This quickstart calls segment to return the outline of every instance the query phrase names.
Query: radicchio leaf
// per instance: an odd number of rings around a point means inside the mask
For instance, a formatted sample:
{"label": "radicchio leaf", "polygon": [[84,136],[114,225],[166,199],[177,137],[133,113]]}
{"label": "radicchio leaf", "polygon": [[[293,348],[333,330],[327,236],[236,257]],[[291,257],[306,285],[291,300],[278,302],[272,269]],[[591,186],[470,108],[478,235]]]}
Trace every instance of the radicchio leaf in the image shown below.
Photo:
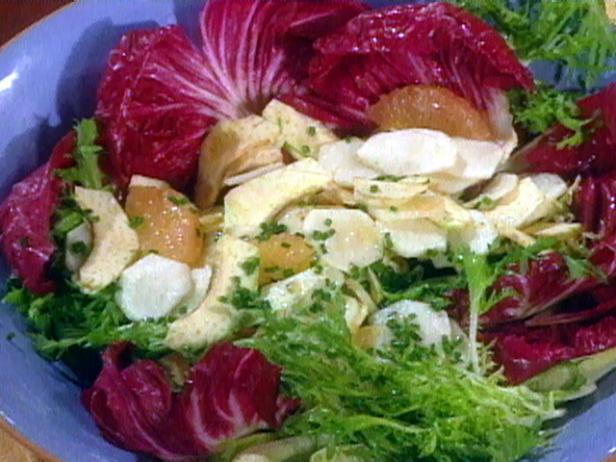
{"label": "radicchio leaf", "polygon": [[122,38],[119,45],[110,55],[108,67],[98,93],[97,117],[106,125],[107,140],[115,181],[124,188],[133,174],[137,173],[166,180],[179,190],[189,187],[196,173],[200,145],[209,127],[218,120],[239,118],[261,110],[270,99],[292,90],[305,78],[314,38],[341,25],[366,7],[356,0],[328,1],[293,0],[282,2],[274,0],[214,0],[207,2],[200,19],[203,49],[199,51],[178,26],[130,32]]}
{"label": "radicchio leaf", "polygon": [[0,246],[5,257],[17,276],[21,278],[26,288],[35,293],[44,293],[52,291],[55,287],[47,272],[55,247],[50,232],[52,218],[59,201],[63,183],[55,174],[55,170],[71,166],[73,162],[72,153],[75,146],[75,134],[72,130],[60,140],[53,150],[49,161],[37,169],[25,179],[14,185],[9,195],[0,206]]}
{"label": "radicchio leaf", "polygon": [[607,283],[596,277],[571,278],[563,257],[553,253],[531,262],[524,273],[505,276],[498,283],[496,287],[513,289],[515,295],[502,301],[483,317],[484,326],[490,330],[486,335],[486,339],[494,342],[497,361],[502,365],[510,382],[519,383],[562,361],[596,353],[616,345],[616,290],[611,283],[616,275],[616,220],[614,212],[616,208],[616,84],[612,84],[604,89],[578,102],[583,117],[591,120],[588,139],[580,145],[559,149],[559,143],[572,133],[564,127],[557,125],[520,154],[528,171],[554,173],[571,178],[581,176],[581,181],[575,196],[574,211],[586,230],[598,237],[590,242],[591,252],[589,259],[607,277]]}
{"label": "radicchio leaf", "polygon": [[[382,95],[400,87],[413,84],[431,84],[444,86],[467,98],[480,108],[488,108],[496,91],[520,87],[530,90],[534,87],[532,75],[517,59],[502,37],[486,23],[460,8],[444,2],[425,4],[393,6],[363,13],[349,21],[345,26],[315,42],[316,54],[310,65],[309,87],[318,98],[337,108],[337,115],[359,128],[372,126],[364,112]],[[311,99],[319,107],[318,100],[301,94],[296,97],[305,110]],[[308,112],[319,114],[317,109]]]}
{"label": "radicchio leaf", "polygon": [[122,188],[127,185],[132,175],[137,173],[163,179],[180,189],[185,188],[193,179],[197,167],[199,147],[208,127],[214,123],[220,107],[225,107],[225,100],[221,99],[217,84],[210,77],[201,54],[178,26],[149,30],[142,30],[131,32],[123,36],[118,47],[111,52],[108,67],[98,92],[97,116],[103,124],[114,179]]}
{"label": "radicchio leaf", "polygon": [[280,368],[268,362],[262,354],[255,350],[236,347],[228,342],[214,347],[192,369],[185,389],[179,394],[174,394],[161,366],[149,359],[131,363],[132,345],[123,341],[109,347],[103,356],[104,367],[93,386],[84,392],[82,399],[85,406],[92,415],[103,436],[113,443],[128,450],[145,453],[166,460],[183,460],[212,453],[226,440],[239,437],[261,429],[276,428],[298,406],[299,402],[279,396]]}
{"label": "radicchio leaf", "polygon": [[582,321],[574,323],[552,325],[547,327],[529,329],[525,325],[509,326],[506,330],[485,335],[485,341],[494,341],[495,358],[498,363],[503,366],[505,375],[511,384],[519,384],[557,364],[563,361],[597,353],[616,346],[616,315],[612,314],[595,322]]}
{"label": "radicchio leaf", "polygon": [[203,39],[203,51],[208,68],[222,89],[221,97],[227,102],[226,114],[246,115],[260,112],[270,99],[293,91],[307,75],[308,61],[312,54],[311,45],[314,40],[342,25],[351,18],[367,8],[356,0],[325,1],[291,0],[282,2],[275,0],[212,0],[207,3],[201,17],[201,31]]}
{"label": "radicchio leaf", "polygon": [[566,262],[560,254],[553,252],[536,259],[531,260],[528,265],[528,269],[524,272],[514,270],[509,274],[501,277],[493,287],[498,292],[510,291],[515,294],[499,302],[482,317],[482,325],[489,326],[528,318],[545,310],[572,295],[596,286],[598,282],[592,278],[571,279]]}
{"label": "radicchio leaf", "polygon": [[613,83],[595,94],[582,99],[578,103],[582,117],[593,121],[585,129],[590,132],[588,139],[579,146],[562,147],[559,143],[571,136],[572,132],[560,124],[556,125],[534,143],[531,148],[522,152],[523,161],[518,158],[518,163],[523,163],[528,171],[553,173],[570,177],[578,175],[603,175],[616,169],[616,103],[616,83]]}

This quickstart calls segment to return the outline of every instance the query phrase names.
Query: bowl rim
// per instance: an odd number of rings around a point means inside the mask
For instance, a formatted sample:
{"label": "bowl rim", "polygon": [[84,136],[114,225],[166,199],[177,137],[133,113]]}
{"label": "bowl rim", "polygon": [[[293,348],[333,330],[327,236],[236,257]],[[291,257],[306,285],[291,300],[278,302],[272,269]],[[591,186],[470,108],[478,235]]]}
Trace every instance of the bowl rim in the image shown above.
{"label": "bowl rim", "polygon": [[[46,450],[26,437],[13,425],[3,416],[0,415],[0,430],[4,432],[13,440],[31,452],[38,458],[45,462],[60,462],[58,458],[54,456]],[[0,53],[4,52],[29,33],[34,29],[38,27],[52,17],[62,13],[66,10],[75,6],[78,2],[72,1],[50,12],[20,31],[0,46]]]}
{"label": "bowl rim", "polygon": [[63,12],[67,9],[75,6],[79,2],[73,1],[61,6],[54,10],[48,13],[20,31],[13,36],[8,39],[4,44],[0,45],[0,53],[4,52],[13,45],[24,36],[31,32],[34,28],[38,27],[41,23],[45,22],[52,17]]}
{"label": "bowl rim", "polygon": [[[26,449],[32,452],[42,462],[61,462],[61,460],[36,443],[32,441],[21,433],[11,421],[4,416],[0,408],[0,432],[5,432],[7,436]],[[15,34],[4,43],[0,45],[0,54],[5,52],[30,33],[35,29],[54,17],[63,13],[70,8],[77,6],[80,0],[71,0],[69,3],[65,4],[50,12],[40,18]],[[616,0],[607,0],[606,5],[606,11],[609,18],[614,25],[616,25],[616,8],[609,9],[612,2]],[[604,462],[610,462],[614,456],[610,452]],[[616,457],[613,461],[616,462]]]}
{"label": "bowl rim", "polygon": [[22,434],[3,417],[0,417],[0,431],[2,431],[15,442],[28,450],[43,462],[61,462],[57,458],[38,445],[27,438]]}

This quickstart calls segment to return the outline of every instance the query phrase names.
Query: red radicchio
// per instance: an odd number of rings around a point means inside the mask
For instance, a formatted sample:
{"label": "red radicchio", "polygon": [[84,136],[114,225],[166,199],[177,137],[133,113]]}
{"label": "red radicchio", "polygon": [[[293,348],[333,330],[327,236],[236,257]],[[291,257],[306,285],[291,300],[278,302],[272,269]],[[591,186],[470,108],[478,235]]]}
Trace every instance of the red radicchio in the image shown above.
{"label": "red radicchio", "polygon": [[556,324],[544,327],[530,329],[525,326],[509,326],[506,330],[485,335],[485,341],[494,341],[495,358],[497,362],[503,366],[505,374],[511,384],[519,384],[561,362],[579,357],[593,354],[612,347],[616,346],[616,316],[612,315],[603,318],[598,322],[590,323],[581,321],[576,323]]}
{"label": "red radicchio", "polygon": [[180,189],[188,187],[196,172],[200,144],[209,127],[219,119],[238,118],[260,110],[271,98],[290,91],[305,77],[312,42],[317,37],[341,25],[365,8],[357,0],[345,0],[336,2],[299,0],[280,2],[273,0],[212,0],[207,3],[201,15],[202,52],[195,47],[178,26],[131,32],[122,38],[119,45],[111,54],[107,71],[99,90],[99,101],[96,114],[105,123],[114,176],[120,186],[126,186],[132,174],[138,173],[163,179]]}
{"label": "red radicchio", "polygon": [[588,129],[594,132],[591,137],[579,146],[573,146],[559,149],[558,144],[573,133],[559,123],[551,128],[547,134],[539,139],[530,150],[525,151],[523,155],[525,164],[529,171],[554,173],[565,176],[588,175],[602,175],[616,169],[616,102],[616,83],[612,83],[598,93],[584,98],[578,102],[582,117],[592,120]]}
{"label": "red radicchio", "polygon": [[[550,254],[530,263],[526,273],[505,276],[496,284],[499,289],[510,288],[516,292],[516,296],[505,299],[483,317],[484,325],[492,330],[486,334],[486,339],[495,341],[496,359],[503,365],[507,377],[514,383],[519,383],[562,361],[595,353],[616,345],[616,288],[591,277],[571,281],[565,261],[558,254]],[[578,104],[584,117],[592,119],[591,137],[579,146],[559,150],[557,144],[571,133],[558,124],[522,155],[529,171],[549,172],[571,177],[580,175],[582,179],[575,198],[574,207],[577,217],[587,231],[597,234],[600,238],[592,244],[590,259],[612,282],[616,273],[616,84],[611,84],[600,92],[580,100]]]}
{"label": "red radicchio", "polygon": [[255,350],[236,347],[228,342],[214,347],[193,368],[185,389],[179,394],[174,394],[161,366],[150,360],[142,360],[131,364],[132,345],[124,341],[110,346],[103,355],[103,369],[92,387],[84,392],[82,400],[106,439],[123,448],[152,455],[165,460],[183,460],[212,453],[225,440],[242,436],[260,429],[276,428],[299,405],[298,401],[284,398],[279,395],[280,368],[268,362],[262,354]]}
{"label": "red radicchio", "polygon": [[[470,100],[479,108],[486,109],[491,105],[493,97],[502,90],[520,87],[530,90],[534,87],[532,75],[518,60],[503,38],[487,24],[464,10],[448,3],[439,2],[430,4],[404,5],[384,8],[363,13],[349,21],[345,26],[315,42],[316,54],[310,64],[309,86],[315,96],[300,94],[295,96],[295,105],[312,115],[334,112],[324,121],[334,121],[336,116],[348,120],[348,124],[365,128],[372,125],[365,114],[367,107],[376,102],[380,96],[396,88],[412,84],[433,84],[447,87]],[[319,103],[319,98],[327,103]]]}
{"label": "red radicchio", "polygon": [[[306,74],[311,45],[315,38],[338,27],[366,8],[357,0],[325,1],[292,0],[283,3],[273,0],[213,0],[208,2],[201,18],[204,47],[203,52],[195,47],[180,28],[175,26],[129,32],[110,54],[107,70],[99,88],[96,115],[102,125],[102,142],[109,151],[109,167],[116,183],[124,187],[135,173],[161,178],[182,189],[187,187],[196,173],[199,147],[208,128],[218,119],[240,117],[260,108],[272,97],[291,90]],[[74,139],[72,133],[58,144],[49,162],[16,186],[0,208],[0,246],[10,265],[31,291],[42,293],[53,290],[54,285],[47,277],[46,270],[55,248],[49,234],[51,218],[57,205],[62,182],[53,175],[54,169],[69,167],[71,160],[64,155],[73,150]]]}
{"label": "red radicchio", "polygon": [[58,203],[62,188],[62,182],[55,174],[55,170],[71,166],[73,162],[72,155],[75,144],[75,133],[71,130],[54,148],[48,162],[41,166],[25,179],[14,185],[9,195],[0,207],[0,246],[5,257],[15,272],[22,280],[25,287],[35,293],[45,293],[54,290],[54,284],[48,277],[47,272],[55,247],[50,234],[51,220]]}
{"label": "red radicchio", "polygon": [[135,31],[123,36],[118,47],[110,53],[108,68],[99,89],[99,98],[96,115],[103,123],[114,179],[122,187],[126,186],[132,174],[139,173],[168,180],[174,187],[183,188],[190,182],[195,173],[199,147],[206,130],[215,121],[216,107],[223,106],[225,102],[207,90],[215,86],[206,71],[203,57],[178,26],[150,30]]}

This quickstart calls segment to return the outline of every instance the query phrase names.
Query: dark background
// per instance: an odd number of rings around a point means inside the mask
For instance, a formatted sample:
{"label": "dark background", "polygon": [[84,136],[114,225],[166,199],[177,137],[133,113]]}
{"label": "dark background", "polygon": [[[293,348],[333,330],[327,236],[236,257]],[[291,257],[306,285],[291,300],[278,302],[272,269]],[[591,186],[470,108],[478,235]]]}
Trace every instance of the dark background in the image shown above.
{"label": "dark background", "polygon": [[34,22],[52,12],[62,6],[70,3],[70,0],[0,0],[0,44],[3,44],[19,32]]}

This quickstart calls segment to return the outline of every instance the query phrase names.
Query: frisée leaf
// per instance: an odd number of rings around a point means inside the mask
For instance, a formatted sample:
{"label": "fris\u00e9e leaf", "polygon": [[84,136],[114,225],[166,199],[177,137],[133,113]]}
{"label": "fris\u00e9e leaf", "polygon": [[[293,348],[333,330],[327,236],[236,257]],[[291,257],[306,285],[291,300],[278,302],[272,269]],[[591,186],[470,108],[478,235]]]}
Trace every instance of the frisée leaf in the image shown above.
{"label": "fris\u00e9e leaf", "polygon": [[608,59],[616,57],[616,36],[613,25],[606,13],[604,0],[566,0],[562,1],[542,0],[456,0],[455,2],[491,23],[504,34],[521,58],[527,60],[553,61],[564,65],[567,73],[579,72],[581,81],[585,87],[591,86],[602,73],[612,68]]}
{"label": "fris\u00e9e leaf", "polygon": [[64,284],[53,293],[42,295],[35,294],[23,287],[19,281],[12,279],[7,284],[7,292],[3,301],[14,306],[26,319],[32,332],[35,347],[45,358],[58,359],[70,349],[77,347],[100,349],[116,341],[124,340],[132,342],[144,356],[157,357],[163,354],[166,350],[162,343],[167,331],[165,320],[155,321],[131,322],[125,316],[115,301],[115,293],[116,287],[112,285],[96,294],[86,294],[68,283]]}
{"label": "fris\u00e9e leaf", "polygon": [[513,90],[509,92],[509,98],[514,121],[524,127],[530,134],[541,135],[554,125],[558,123],[572,131],[571,135],[559,142],[557,147],[575,146],[581,144],[585,139],[585,126],[591,121],[582,116],[576,101],[580,95],[574,92],[563,92],[546,85],[539,85],[535,93],[529,93],[519,90]]}
{"label": "fris\u00e9e leaf", "polygon": [[73,154],[75,165],[69,168],[56,170],[56,174],[61,178],[69,183],[78,184],[86,188],[93,189],[103,189],[108,182],[106,175],[101,169],[99,163],[103,148],[96,143],[99,137],[97,125],[95,119],[83,119],[76,125],[74,129],[76,133],[76,144]]}
{"label": "fris\u00e9e leaf", "polygon": [[241,342],[263,352],[267,358],[283,367],[283,387],[302,399],[303,411],[290,418],[281,429],[281,436],[306,435],[328,435],[334,446],[363,444],[369,460],[392,461],[402,460],[433,461],[448,460],[452,461],[479,460],[513,461],[546,442],[548,437],[539,430],[543,421],[556,415],[551,396],[535,393],[524,387],[503,387],[501,375],[484,375],[469,371],[452,356],[439,356],[434,350],[418,345],[411,332],[404,342],[407,348],[413,348],[413,355],[394,348],[387,355],[387,360],[374,353],[360,350],[354,346],[345,322],[339,296],[333,295],[331,303],[318,313],[311,313],[310,309],[296,312],[293,317],[279,317],[266,313],[257,336]]}

